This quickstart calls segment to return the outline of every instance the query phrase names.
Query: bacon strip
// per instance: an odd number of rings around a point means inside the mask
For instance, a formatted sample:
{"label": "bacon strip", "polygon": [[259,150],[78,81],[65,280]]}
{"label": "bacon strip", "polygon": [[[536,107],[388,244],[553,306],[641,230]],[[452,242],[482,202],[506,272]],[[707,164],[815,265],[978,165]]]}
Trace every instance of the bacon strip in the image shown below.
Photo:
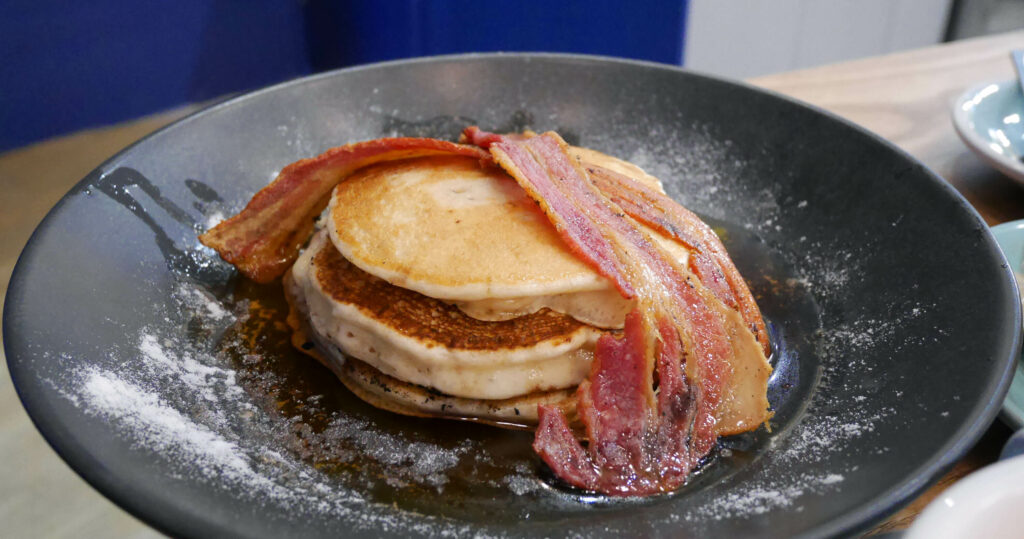
{"label": "bacon strip", "polygon": [[[738,310],[767,356],[771,354],[770,342],[763,318],[749,288],[732,261],[716,233],[695,214],[660,192],[633,178],[593,163],[583,162],[583,166],[591,180],[604,195],[631,217],[677,240],[691,251],[688,264],[691,271],[721,301],[734,310]],[[483,131],[474,125],[463,130],[462,141],[485,148],[503,140],[528,140],[524,135],[500,135]]]}
{"label": "bacon strip", "polygon": [[625,298],[630,299],[636,296],[632,284],[624,274],[625,267],[608,238],[603,235],[594,221],[574,212],[573,200],[554,183],[542,181],[530,182],[534,178],[547,178],[548,172],[531,156],[530,147],[536,145],[533,141],[510,140],[491,146],[492,154],[507,171],[516,170],[522,171],[520,175],[524,180],[518,182],[538,204],[549,218],[568,247],[578,257],[589,262],[593,269],[610,280]]}
{"label": "bacon strip", "polygon": [[600,166],[584,164],[596,186],[631,217],[678,240],[691,250],[690,267],[702,282],[712,290],[718,298],[731,307],[738,310],[762,347],[766,357],[771,353],[767,330],[759,309],[748,286],[733,263],[717,234],[696,215],[667,196],[634,179]]}
{"label": "bacon strip", "polygon": [[426,138],[385,138],[333,148],[314,158],[300,160],[284,168],[273,182],[258,192],[240,213],[216,226],[199,237],[202,243],[216,250],[223,259],[236,266],[245,275],[256,282],[267,283],[281,276],[297,258],[299,249],[311,234],[315,219],[326,207],[333,187],[360,168],[380,162],[435,155],[461,155],[489,161],[491,155],[477,147]]}
{"label": "bacon strip", "polygon": [[[690,281],[685,271],[591,182],[584,170],[569,157],[565,142],[551,132],[524,140],[476,131],[468,134],[468,140],[488,143],[495,160],[533,197],[575,252],[620,288],[635,291],[638,307],[628,315],[622,339],[605,334],[597,344],[590,379],[580,385],[577,408],[591,441],[585,450],[573,436],[560,409],[542,408],[534,448],[558,476],[575,486],[612,495],[642,495],[677,488],[716,441],[715,417],[732,356],[720,310],[726,308],[705,286]],[[653,373],[657,370],[659,389],[655,395]],[[686,371],[695,375],[688,381]]]}

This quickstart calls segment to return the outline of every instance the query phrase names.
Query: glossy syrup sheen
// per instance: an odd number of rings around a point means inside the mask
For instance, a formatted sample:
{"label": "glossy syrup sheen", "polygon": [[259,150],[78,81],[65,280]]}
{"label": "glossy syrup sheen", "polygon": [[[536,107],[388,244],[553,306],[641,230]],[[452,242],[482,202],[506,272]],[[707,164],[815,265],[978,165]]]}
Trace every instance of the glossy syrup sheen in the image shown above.
{"label": "glossy syrup sheen", "polygon": [[739,227],[708,220],[722,238],[737,265],[749,283],[772,333],[774,373],[769,383],[769,398],[775,414],[768,429],[720,439],[719,445],[684,487],[673,493],[644,499],[620,500],[572,489],[554,477],[532,451],[532,432],[454,420],[409,417],[379,410],[356,398],[327,368],[290,346],[291,332],[285,322],[288,308],[280,285],[257,285],[241,278],[236,282],[235,299],[246,303],[249,314],[220,338],[220,350],[235,366],[239,383],[271,418],[275,440],[302,460],[324,473],[328,478],[374,502],[392,505],[405,510],[475,522],[502,523],[563,518],[575,511],[618,511],[636,504],[654,504],[673,498],[692,494],[713,483],[740,473],[764,454],[771,437],[786,430],[808,401],[806,378],[817,376],[813,369],[801,364],[800,356],[812,349],[819,322],[817,305],[783,256],[755,235]]}

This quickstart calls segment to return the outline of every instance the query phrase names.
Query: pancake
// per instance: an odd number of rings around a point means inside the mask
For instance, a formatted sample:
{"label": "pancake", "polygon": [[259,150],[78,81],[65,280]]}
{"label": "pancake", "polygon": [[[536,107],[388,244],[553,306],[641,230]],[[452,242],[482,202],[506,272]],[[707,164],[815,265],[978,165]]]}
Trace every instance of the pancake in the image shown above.
{"label": "pancake", "polygon": [[676,489],[711,451],[718,437],[754,430],[773,416],[765,393],[770,372],[768,331],[752,294],[712,228],[664,194],[660,182],[632,164],[589,150],[569,147],[556,133],[499,135],[470,126],[459,145],[433,139],[393,138],[350,144],[289,165],[239,213],[199,238],[250,277],[264,283],[283,274],[294,345],[329,367],[354,394],[375,407],[407,415],[444,417],[537,429],[533,448],[557,476],[574,486],[611,495],[647,495]]}
{"label": "pancake", "polygon": [[309,355],[331,370],[348,389],[365,402],[375,407],[395,413],[420,417],[443,417],[510,427],[530,427],[538,422],[538,404],[558,406],[575,423],[575,388],[555,390],[506,399],[492,400],[469,399],[445,395],[429,388],[405,382],[383,373],[364,362],[344,355],[337,347],[325,341],[313,332],[304,313],[299,310],[303,308],[294,288],[285,287],[291,308],[287,322],[293,330],[292,343],[296,348]]}
{"label": "pancake", "polygon": [[[334,371],[356,395],[379,407],[406,414],[469,417],[486,421],[535,423],[538,403],[557,403],[571,415],[575,409],[572,391],[589,373],[593,347],[603,328],[618,328],[633,305],[564,247],[555,230],[517,184],[500,169],[481,167],[475,159],[456,157],[428,157],[377,164],[361,170],[337,186],[318,231],[285,280],[290,299],[305,329],[296,339],[314,343],[320,360]],[[731,381],[717,414],[722,433],[748,431],[764,413],[760,392],[769,369],[738,312],[727,310],[724,317],[738,359],[728,376]],[[660,184],[634,165],[576,147],[574,153],[620,172],[641,176],[644,182],[660,189]],[[644,226],[646,232],[685,266],[688,254],[684,247]],[[475,293],[461,293],[474,286],[486,296],[475,300]]]}
{"label": "pancake", "polygon": [[[603,331],[547,309],[511,320],[496,322],[475,320],[453,305],[394,285],[361,271],[340,254],[321,229],[284,279],[292,314],[288,320],[294,331],[293,342],[305,352],[315,351],[314,356],[338,375],[350,390],[372,405],[405,415],[454,417],[500,423],[535,424],[538,404],[557,404],[572,418],[575,413],[574,389],[589,373],[594,344]],[[755,427],[763,413],[760,393],[770,371],[765,369],[759,346],[737,312],[728,311],[724,319],[737,359],[728,372],[729,385],[716,415],[722,434],[740,433]]]}
{"label": "pancake", "polygon": [[566,249],[547,219],[514,180],[497,167],[481,167],[475,159],[456,157],[438,157],[393,162],[367,167],[337,186],[329,208],[330,216],[328,227],[334,244],[346,258],[365,271],[401,287],[411,289],[431,297],[458,300],[524,297],[606,289],[606,281]]}
{"label": "pancake", "polygon": [[451,396],[470,399],[498,400],[524,396],[533,393],[574,387],[587,375],[595,342],[601,331],[562,314],[545,309],[513,320],[489,322],[471,318],[452,305],[394,285],[363,272],[345,259],[327,239],[326,233],[320,231],[293,267],[286,282],[298,310],[303,313],[314,334],[324,343],[362,361],[389,376]]}
{"label": "pancake", "polygon": [[622,174],[653,188],[660,192],[665,193],[661,181],[657,178],[649,174],[640,167],[627,161],[587,148],[570,146],[568,151],[572,157],[577,160],[609,169],[620,174]]}
{"label": "pancake", "polygon": [[[362,169],[337,186],[330,202],[326,227],[337,250],[360,269],[395,285],[455,304],[477,320],[507,320],[549,308],[598,327],[620,328],[626,312],[632,309],[632,302],[623,299],[610,283],[565,248],[563,240],[530,198],[504,171],[494,167],[482,167],[475,159],[463,157],[431,157],[379,164]],[[633,165],[581,148],[580,153],[641,177],[660,190],[660,184]],[[687,249],[649,230],[685,266]]]}

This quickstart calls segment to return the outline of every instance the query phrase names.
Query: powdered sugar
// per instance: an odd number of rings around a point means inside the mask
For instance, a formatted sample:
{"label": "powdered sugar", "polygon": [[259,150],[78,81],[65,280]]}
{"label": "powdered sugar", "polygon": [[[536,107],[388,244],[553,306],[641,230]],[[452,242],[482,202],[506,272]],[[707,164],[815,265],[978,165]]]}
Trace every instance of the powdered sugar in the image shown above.
{"label": "powdered sugar", "polygon": [[712,504],[706,505],[686,514],[683,520],[692,520],[699,518],[718,520],[756,515],[783,508],[799,512],[804,509],[800,506],[794,506],[798,498],[809,493],[820,493],[827,487],[841,482],[846,478],[839,474],[816,475],[812,474],[802,474],[782,484],[775,486],[752,486],[745,489],[735,490],[727,493]]}
{"label": "powdered sugar", "polygon": [[216,226],[225,219],[224,214],[219,210],[215,210],[210,213],[205,219],[203,225],[203,230],[209,230]]}
{"label": "powdered sugar", "polygon": [[419,483],[432,486],[440,493],[449,479],[444,473],[457,465],[462,457],[471,449],[472,443],[466,442],[451,449],[442,449],[436,445],[422,442],[405,440],[385,435],[364,419],[344,417],[335,417],[322,434],[323,438],[339,446],[347,442],[353,448],[349,451],[332,453],[336,461],[343,462],[351,461],[358,454],[372,459],[388,468],[387,482],[393,486],[404,487],[411,483]]}
{"label": "powdered sugar", "polygon": [[[88,365],[66,373],[66,380],[52,383],[70,401],[90,415],[105,418],[138,450],[150,453],[190,479],[246,497],[257,505],[272,504],[286,507],[289,512],[325,515],[339,518],[358,513],[359,518],[351,519],[356,527],[386,531],[397,528],[447,536],[465,532],[463,525],[436,518],[395,513],[390,505],[378,505],[292,456],[280,451],[275,439],[267,434],[274,430],[273,422],[238,384],[235,371],[225,364],[224,359],[160,328],[147,328],[139,333],[137,348],[118,358],[124,368],[116,371]],[[426,484],[440,490],[446,482],[445,471],[453,467],[469,449],[468,444],[449,450],[426,443],[400,439],[379,430],[361,420],[340,417],[329,425],[335,440],[350,440],[355,450],[396,470],[394,476],[410,484]],[[177,293],[179,312],[217,324],[230,317],[208,306],[211,297],[182,281]]]}
{"label": "powdered sugar", "polygon": [[[385,429],[363,418],[341,414],[330,415],[318,429],[292,415],[275,413],[278,402],[259,402],[253,395],[270,401],[291,399],[288,389],[268,390],[288,382],[279,378],[240,380],[238,370],[210,344],[224,340],[227,329],[249,320],[244,302],[218,300],[211,292],[183,278],[173,288],[174,305],[166,305],[168,326],[141,328],[136,349],[127,351],[121,361],[131,366],[123,371],[93,370],[79,372],[71,397],[90,413],[109,418],[132,443],[169,461],[176,469],[192,470],[190,478],[242,493],[256,504],[278,504],[291,511],[342,518],[355,513],[365,527],[385,530],[400,526],[429,526],[430,533],[455,533],[463,524],[401,511],[364,496],[382,485],[392,489],[426,489],[438,495],[447,495],[459,466],[485,470],[496,468],[482,445],[469,441],[446,446]],[[749,219],[748,228],[756,232],[780,232],[778,194],[768,188],[746,195],[735,178],[742,170],[744,162],[731,156],[731,145],[715,141],[700,125],[685,140],[673,142],[690,150],[681,153],[671,149],[674,135],[662,133],[667,145],[633,148],[630,158],[654,174],[671,178],[670,169],[688,170],[687,181],[667,184],[669,191],[719,217]],[[795,473],[787,478],[752,479],[709,505],[691,507],[685,518],[706,521],[765,512],[774,507],[793,505],[803,494],[836,488],[848,470],[821,475]],[[798,427],[774,438],[792,443],[788,449],[767,448],[770,458],[795,459],[842,449],[842,443],[871,431],[870,418],[848,418],[822,424],[821,431]],[[535,470],[521,463],[511,472],[486,484],[519,497],[536,497],[539,507],[557,507],[566,503],[563,495],[551,493],[537,477]],[[827,248],[815,242],[801,267],[819,283],[823,274],[827,286],[844,286],[850,262],[813,254]],[[267,360],[248,342],[229,342],[254,364]],[[318,415],[324,410],[312,396],[286,405],[301,407],[307,415]],[[191,336],[181,329],[185,327],[199,328]]]}
{"label": "powdered sugar", "polygon": [[210,293],[193,286],[181,285],[178,290],[178,293],[183,300],[185,304],[191,307],[200,307],[205,310],[206,314],[215,319],[222,319],[228,317],[231,313],[224,308]]}
{"label": "powdered sugar", "polygon": [[[342,519],[351,526],[388,532],[413,530],[430,535],[457,535],[480,531],[479,526],[427,514],[407,498],[384,504],[372,492],[427,492],[430,499],[453,497],[460,484],[478,477],[499,495],[534,505],[513,514],[527,520],[536,508],[587,514],[588,506],[543,482],[535,469],[521,462],[500,478],[487,476],[505,456],[500,446],[486,446],[475,439],[446,444],[392,429],[354,414],[337,413],[322,403],[328,394],[294,396],[286,376],[254,375],[224,356],[214,343],[224,342],[229,327],[247,321],[244,300],[216,294],[183,278],[169,289],[173,304],[165,306],[167,327],[143,327],[130,336],[135,346],[110,352],[123,369],[90,367],[71,371],[59,385],[67,398],[91,415],[109,420],[128,443],[162,461],[173,472],[250,501],[257,507],[281,507],[298,518]],[[806,499],[837,492],[859,470],[842,462],[852,442],[867,439],[871,451],[888,451],[883,441],[874,438],[880,424],[891,420],[896,410],[871,406],[876,387],[852,387],[843,370],[873,367],[859,363],[858,354],[903,346],[900,325],[926,315],[931,305],[900,305],[892,318],[853,316],[821,331],[817,348],[801,361],[821,361],[820,381],[806,384],[817,392],[784,422],[755,449],[758,458],[787,473],[772,475],[759,472],[759,464],[738,465],[743,481],[724,480],[711,495],[678,502],[682,510],[670,519],[684,519],[695,526],[729,518],[747,518],[781,508],[802,512]],[[769,242],[795,227],[788,215],[815,210],[813,203],[800,197],[789,199],[775,185],[753,188],[744,183],[746,164],[732,143],[706,125],[694,124],[691,129],[678,131],[657,126],[640,138],[594,134],[583,142],[627,158],[667,181],[684,171],[683,181],[665,182],[669,192],[704,215],[724,220]],[[872,246],[849,247],[802,230],[798,249],[781,250],[794,271],[786,285],[824,300],[857,283],[864,271],[859,259]],[[269,361],[251,342],[230,341],[248,365]],[[295,147],[308,146],[301,129],[282,126],[277,133]],[[839,462],[824,472],[803,471],[804,464]],[[205,218],[206,229],[224,218],[218,211]],[[399,115],[400,111],[377,107],[369,113]],[[834,396],[838,390],[857,393],[845,401]],[[301,413],[284,413],[285,408],[301,408]],[[208,258],[211,252],[202,249],[195,254]],[[658,144],[636,144],[641,138]]]}
{"label": "powdered sugar", "polygon": [[[831,325],[820,329],[812,354],[801,361],[820,361],[819,377],[812,395],[792,424],[781,427],[761,453],[772,462],[772,470],[786,470],[782,475],[754,474],[730,485],[725,493],[691,506],[680,518],[695,524],[709,520],[749,517],[782,508],[794,511],[804,510],[803,500],[839,490],[843,482],[858,471],[844,456],[855,446],[857,451],[887,452],[886,440],[877,437],[878,427],[897,421],[897,409],[877,406],[878,392],[886,389],[865,382],[873,377],[874,364],[864,358],[897,354],[927,338],[905,331],[906,326],[926,317],[935,306],[917,303],[895,305],[888,317],[849,316],[835,298],[847,298],[869,272],[863,261],[871,259],[875,248],[870,237],[859,245],[842,243],[834,238],[813,235],[817,230],[808,230],[789,248],[778,251],[788,262],[794,275],[783,284],[787,290],[804,290],[817,300],[820,320],[828,320]],[[666,187],[678,199],[712,218],[723,218],[770,242],[802,214],[814,210],[811,200],[788,197],[772,186],[753,191],[736,179],[744,174],[745,161],[731,157],[736,149],[696,124],[686,132],[685,141],[666,133],[657,134],[670,140],[665,148],[694,148],[696,152],[660,153],[658,147],[635,152],[630,158],[657,176],[666,168],[686,171],[685,181]],[[806,471],[807,465],[821,463],[831,469],[827,473]]]}
{"label": "powdered sugar", "polygon": [[183,415],[156,394],[124,380],[109,372],[97,370],[90,370],[83,373],[84,377],[81,383],[81,395],[91,412],[103,415],[119,422],[121,427],[131,432],[136,441],[147,448],[160,452],[169,453],[179,452],[193,459],[202,476],[216,473],[233,481],[260,479],[253,471],[248,461],[235,444],[226,440],[203,425],[196,423]]}
{"label": "powdered sugar", "polygon": [[706,506],[694,512],[688,513],[683,519],[690,520],[698,517],[719,520],[765,513],[774,509],[791,506],[794,499],[804,494],[806,490],[803,482],[797,481],[775,488],[753,487],[742,490],[727,493],[714,504]]}

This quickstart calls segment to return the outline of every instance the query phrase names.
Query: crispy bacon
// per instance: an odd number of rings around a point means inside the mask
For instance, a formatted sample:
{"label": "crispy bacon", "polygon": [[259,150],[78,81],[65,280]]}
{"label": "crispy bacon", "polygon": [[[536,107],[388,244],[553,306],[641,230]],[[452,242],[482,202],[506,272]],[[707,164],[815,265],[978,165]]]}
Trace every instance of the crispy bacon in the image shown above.
{"label": "crispy bacon", "polygon": [[[560,409],[542,407],[534,448],[558,476],[575,486],[612,495],[643,495],[677,488],[716,442],[715,415],[733,356],[720,310],[726,308],[707,287],[690,281],[688,274],[629,217],[591,182],[585,170],[569,156],[566,143],[553,132],[526,139],[509,137],[468,130],[467,140],[487,144],[496,161],[535,199],[569,245],[583,259],[622,290],[633,290],[638,307],[628,315],[622,339],[605,334],[597,344],[590,378],[579,386],[577,408],[591,442],[585,450],[574,438]],[[657,371],[659,388],[655,394],[653,374]]]}
{"label": "crispy bacon", "polygon": [[333,187],[356,170],[379,162],[435,155],[462,155],[490,161],[490,155],[478,147],[425,138],[384,138],[333,148],[314,158],[300,160],[284,168],[272,183],[258,192],[241,212],[200,236],[200,241],[218,252],[223,259],[236,266],[245,275],[256,282],[267,283],[282,275],[298,256],[299,249],[311,233],[315,219],[327,205]]}
{"label": "crispy bacon", "polygon": [[584,163],[592,182],[607,196],[633,218],[678,240],[691,250],[690,268],[699,279],[714,292],[717,297],[732,308],[737,309],[761,345],[766,356],[771,353],[767,330],[759,309],[746,283],[733,263],[717,234],[696,215],[667,196],[634,179],[603,167]]}
{"label": "crispy bacon", "polygon": [[[539,204],[569,248],[580,258],[589,261],[593,269],[610,280],[626,299],[633,298],[635,294],[631,282],[624,275],[624,264],[616,254],[613,244],[599,231],[598,224],[574,211],[573,200],[554,183],[542,181],[532,182],[533,178],[546,178],[548,174],[531,154],[530,148],[538,145],[531,139],[523,141],[510,139],[491,147],[493,153],[497,147],[499,153],[493,155],[507,171],[515,170],[520,171],[519,183],[534,200]],[[491,134],[492,138],[500,136]]]}
{"label": "crispy bacon", "polygon": [[[583,161],[582,165],[590,179],[604,195],[631,217],[677,240],[690,250],[689,267],[694,274],[720,301],[739,312],[761,346],[766,356],[771,353],[767,330],[759,309],[748,286],[733,263],[717,234],[695,214],[660,192],[633,178],[593,163]],[[489,149],[492,144],[505,140],[526,140],[531,137],[520,135],[500,135],[484,131],[474,125],[463,130],[461,141]]]}

